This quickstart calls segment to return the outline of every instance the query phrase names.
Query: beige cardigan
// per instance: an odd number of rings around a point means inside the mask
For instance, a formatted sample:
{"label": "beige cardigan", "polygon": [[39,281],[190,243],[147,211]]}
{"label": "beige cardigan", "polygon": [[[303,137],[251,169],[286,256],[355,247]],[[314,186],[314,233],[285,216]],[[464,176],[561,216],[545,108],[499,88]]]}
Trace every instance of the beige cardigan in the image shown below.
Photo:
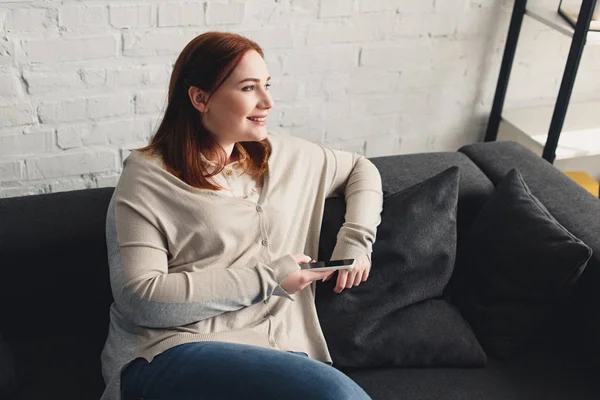
{"label": "beige cardigan", "polygon": [[129,362],[140,356],[150,361],[157,355],[179,344],[202,341],[225,341],[307,353],[311,358],[330,363],[331,359],[319,323],[314,302],[314,284],[290,296],[278,284],[299,268],[291,254],[303,253],[316,259],[325,198],[344,193],[347,204],[345,223],[339,232],[332,259],[357,257],[366,253],[370,255],[382,209],[381,179],[377,168],[363,156],[334,150],[298,138],[268,134],[273,150],[258,203],[225,196],[217,192],[191,187],[166,171],[159,159],[134,151],[128,157],[108,209],[106,231],[112,292],[115,302],[111,305],[109,334],[102,355],[103,372],[107,387],[102,399],[119,399],[120,371]]}

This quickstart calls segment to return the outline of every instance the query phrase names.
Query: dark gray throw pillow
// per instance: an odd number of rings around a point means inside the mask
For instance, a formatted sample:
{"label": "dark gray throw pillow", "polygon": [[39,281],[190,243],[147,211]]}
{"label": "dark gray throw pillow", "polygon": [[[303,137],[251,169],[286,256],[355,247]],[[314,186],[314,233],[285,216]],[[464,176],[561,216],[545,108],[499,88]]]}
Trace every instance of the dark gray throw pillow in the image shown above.
{"label": "dark gray throw pillow", "polygon": [[[452,167],[427,180],[384,199],[382,217],[372,255],[372,269],[368,280],[359,286],[337,294],[333,292],[336,277],[325,283],[317,283],[316,304],[320,321],[335,365],[341,367],[415,366],[483,366],[487,359],[469,326],[455,309],[443,300],[439,299],[452,273],[455,258],[456,238],[456,217],[459,171],[457,167]],[[336,236],[344,220],[345,206],[343,198],[327,199],[320,243],[319,259],[329,259],[336,242]]]}
{"label": "dark gray throw pillow", "polygon": [[509,357],[544,323],[558,304],[564,300],[582,273],[592,253],[591,249],[560,224],[531,192],[519,172],[514,168],[502,180],[481,210],[465,238],[465,249],[459,263],[464,276],[457,277],[458,289],[454,300],[466,320],[470,323],[480,342],[488,354],[503,358]]}

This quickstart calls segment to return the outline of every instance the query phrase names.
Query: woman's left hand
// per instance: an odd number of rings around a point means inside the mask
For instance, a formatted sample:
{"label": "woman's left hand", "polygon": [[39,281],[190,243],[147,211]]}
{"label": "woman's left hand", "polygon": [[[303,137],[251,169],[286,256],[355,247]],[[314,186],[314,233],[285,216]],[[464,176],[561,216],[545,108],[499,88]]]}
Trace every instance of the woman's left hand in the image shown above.
{"label": "woman's left hand", "polygon": [[[346,270],[342,270],[338,271],[338,275],[336,287],[334,288],[334,292],[341,293],[345,288],[348,289],[354,286],[358,286],[361,282],[365,282],[368,278],[371,268],[371,264],[366,254],[357,258],[354,268],[350,271]],[[332,272],[329,276],[324,279],[324,281],[330,280],[335,272]]]}

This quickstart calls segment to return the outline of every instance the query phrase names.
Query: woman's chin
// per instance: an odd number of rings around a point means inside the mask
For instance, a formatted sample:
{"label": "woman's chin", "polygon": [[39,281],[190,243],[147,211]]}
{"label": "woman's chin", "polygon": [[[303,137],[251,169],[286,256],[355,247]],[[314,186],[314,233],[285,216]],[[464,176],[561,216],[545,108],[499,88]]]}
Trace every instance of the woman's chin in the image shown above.
{"label": "woman's chin", "polygon": [[254,131],[249,132],[247,141],[261,141],[267,138],[268,134],[268,132],[265,125],[259,128],[261,129],[252,130]]}

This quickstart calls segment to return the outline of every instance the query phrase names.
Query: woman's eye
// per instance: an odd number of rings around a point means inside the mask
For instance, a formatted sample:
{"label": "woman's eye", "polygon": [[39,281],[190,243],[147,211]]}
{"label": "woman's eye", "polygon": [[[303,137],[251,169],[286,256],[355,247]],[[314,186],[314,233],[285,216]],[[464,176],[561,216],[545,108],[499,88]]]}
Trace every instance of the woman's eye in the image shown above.
{"label": "woman's eye", "polygon": [[[247,92],[252,91],[256,89],[255,85],[250,85],[242,88],[242,91],[246,91]],[[266,91],[267,89],[268,91],[271,86],[271,83],[266,83],[264,87],[265,87]]]}

